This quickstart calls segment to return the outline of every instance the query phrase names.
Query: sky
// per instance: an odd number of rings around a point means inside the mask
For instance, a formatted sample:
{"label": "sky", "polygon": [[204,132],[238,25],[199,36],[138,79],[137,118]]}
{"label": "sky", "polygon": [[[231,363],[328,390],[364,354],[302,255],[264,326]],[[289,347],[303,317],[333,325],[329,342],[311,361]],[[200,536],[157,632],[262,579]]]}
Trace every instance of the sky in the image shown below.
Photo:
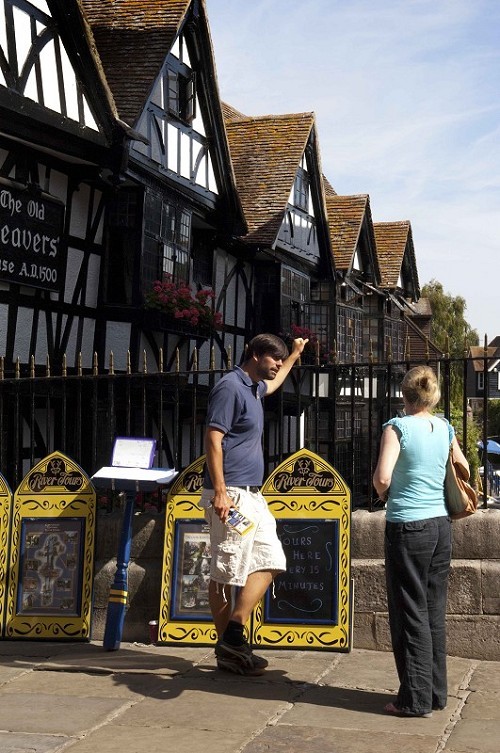
{"label": "sky", "polygon": [[373,221],[411,221],[420,286],[434,279],[452,296],[462,296],[466,302],[465,318],[483,342],[486,333],[489,341],[500,332],[500,4],[496,0],[311,0],[206,0],[222,99],[247,115],[315,111],[324,173],[339,195],[369,194]]}

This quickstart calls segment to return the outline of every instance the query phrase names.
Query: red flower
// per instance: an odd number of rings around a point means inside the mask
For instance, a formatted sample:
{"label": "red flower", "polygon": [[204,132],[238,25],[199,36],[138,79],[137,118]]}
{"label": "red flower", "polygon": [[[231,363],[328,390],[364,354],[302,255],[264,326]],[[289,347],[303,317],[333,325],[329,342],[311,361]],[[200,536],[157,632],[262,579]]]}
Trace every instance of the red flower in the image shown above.
{"label": "red flower", "polygon": [[163,281],[153,281],[151,291],[145,295],[145,303],[146,307],[158,309],[178,320],[186,319],[193,326],[210,329],[214,329],[222,325],[222,313],[214,311],[210,302],[216,297],[213,290],[205,288],[193,293],[186,282],[173,282],[170,275],[166,275]]}

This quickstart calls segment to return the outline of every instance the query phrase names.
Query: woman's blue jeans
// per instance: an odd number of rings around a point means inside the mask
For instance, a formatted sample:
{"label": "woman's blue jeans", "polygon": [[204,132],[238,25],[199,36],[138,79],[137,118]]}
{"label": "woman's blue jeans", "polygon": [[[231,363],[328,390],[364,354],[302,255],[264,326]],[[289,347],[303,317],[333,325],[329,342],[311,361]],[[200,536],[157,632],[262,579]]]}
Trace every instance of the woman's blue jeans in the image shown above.
{"label": "woman's blue jeans", "polygon": [[386,578],[389,616],[392,644],[400,685],[395,705],[404,713],[418,715],[446,707],[447,697],[446,645],[446,610],[448,579],[451,555],[451,521],[447,516],[404,523],[386,522],[385,544]]}

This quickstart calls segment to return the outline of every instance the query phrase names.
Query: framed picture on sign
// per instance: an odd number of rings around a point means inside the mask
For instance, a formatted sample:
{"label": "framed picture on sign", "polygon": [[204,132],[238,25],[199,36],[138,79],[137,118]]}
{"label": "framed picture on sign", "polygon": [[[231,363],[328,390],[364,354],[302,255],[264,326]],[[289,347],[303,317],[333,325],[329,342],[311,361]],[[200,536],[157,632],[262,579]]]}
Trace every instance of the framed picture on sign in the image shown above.
{"label": "framed picture on sign", "polygon": [[209,529],[204,520],[177,520],[175,526],[171,614],[171,620],[211,620],[208,593],[210,577],[210,566],[211,554]]}
{"label": "framed picture on sign", "polygon": [[85,522],[83,518],[23,518],[21,528],[20,578],[17,599],[17,615],[59,615],[78,616],[81,611],[81,594],[84,532]]}

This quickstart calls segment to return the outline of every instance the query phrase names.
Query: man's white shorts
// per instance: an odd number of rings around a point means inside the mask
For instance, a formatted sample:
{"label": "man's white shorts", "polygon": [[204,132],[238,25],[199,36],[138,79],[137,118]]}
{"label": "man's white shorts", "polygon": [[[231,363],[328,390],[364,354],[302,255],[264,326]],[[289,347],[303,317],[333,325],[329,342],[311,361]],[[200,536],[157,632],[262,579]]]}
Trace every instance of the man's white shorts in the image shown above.
{"label": "man's white shorts", "polygon": [[255,493],[236,487],[227,487],[227,494],[233,501],[235,507],[255,524],[246,534],[241,535],[222,522],[214,512],[210,502],[214,494],[213,490],[203,489],[200,503],[205,509],[205,518],[210,526],[211,546],[212,554],[210,576],[214,582],[242,587],[251,573],[258,571],[273,571],[282,572],[286,570],[286,561],[284,552],[276,530],[276,522],[269,509],[266,501],[260,492]]}

